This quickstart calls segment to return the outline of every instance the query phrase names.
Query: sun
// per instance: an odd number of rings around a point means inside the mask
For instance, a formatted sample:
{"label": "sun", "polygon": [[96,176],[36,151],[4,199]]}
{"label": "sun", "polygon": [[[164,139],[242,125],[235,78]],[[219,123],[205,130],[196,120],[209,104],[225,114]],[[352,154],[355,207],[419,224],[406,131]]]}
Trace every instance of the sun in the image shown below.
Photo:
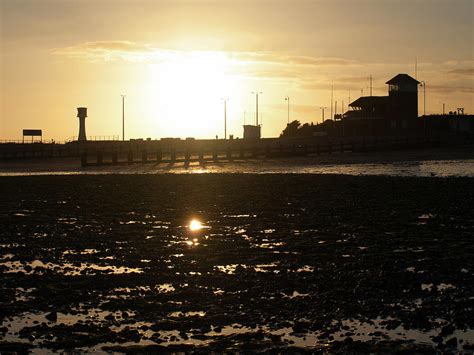
{"label": "sun", "polygon": [[228,97],[235,97],[240,90],[238,81],[232,73],[232,62],[224,52],[199,51],[176,53],[162,62],[156,64],[150,68],[150,83],[147,87],[148,109],[151,115],[158,126],[158,130],[170,132],[169,136],[212,137],[220,132],[221,119],[223,110],[221,98]]}

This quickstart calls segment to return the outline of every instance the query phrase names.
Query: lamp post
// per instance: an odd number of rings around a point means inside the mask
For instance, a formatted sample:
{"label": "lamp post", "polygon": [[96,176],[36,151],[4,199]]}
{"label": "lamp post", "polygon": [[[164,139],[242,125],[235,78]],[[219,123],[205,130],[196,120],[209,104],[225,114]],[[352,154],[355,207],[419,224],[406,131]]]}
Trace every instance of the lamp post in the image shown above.
{"label": "lamp post", "polygon": [[426,85],[425,81],[420,81],[420,86],[424,87],[423,88],[423,106],[424,104],[423,111],[423,125],[424,135],[426,136],[426,99]]}
{"label": "lamp post", "polygon": [[324,123],[324,110],[328,108],[326,107],[320,107],[320,108],[322,111],[322,123]]}
{"label": "lamp post", "polygon": [[287,108],[287,115],[288,125],[290,122],[290,97],[288,96],[286,96],[285,99],[287,102],[288,103]]}
{"label": "lamp post", "polygon": [[123,94],[121,95],[122,99],[122,141],[126,140],[125,139],[125,138],[124,131],[125,133],[124,124],[124,113],[125,99],[126,95]]}
{"label": "lamp post", "polygon": [[253,92],[251,93],[256,95],[256,126],[258,126],[258,98],[259,94],[262,94],[262,92],[261,92],[255,91],[257,92]]}
{"label": "lamp post", "polygon": [[424,93],[423,99],[424,107],[423,111],[423,115],[426,116],[426,85],[425,81],[421,81],[419,85],[423,87],[423,95]]}
{"label": "lamp post", "polygon": [[227,138],[227,112],[226,107],[227,101],[230,99],[226,98],[222,98],[222,99],[224,103],[224,140],[228,139]]}

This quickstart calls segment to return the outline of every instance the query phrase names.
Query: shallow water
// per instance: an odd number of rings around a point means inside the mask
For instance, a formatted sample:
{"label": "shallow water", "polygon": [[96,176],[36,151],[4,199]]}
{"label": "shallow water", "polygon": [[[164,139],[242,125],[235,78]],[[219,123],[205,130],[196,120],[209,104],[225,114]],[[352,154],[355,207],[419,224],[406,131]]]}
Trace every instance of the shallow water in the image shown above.
{"label": "shallow water", "polygon": [[328,174],[359,175],[407,176],[422,177],[448,177],[453,176],[474,177],[474,159],[462,159],[460,160],[431,160],[403,161],[379,163],[353,163],[333,164],[326,162],[314,164],[309,160],[302,160],[294,162],[286,160],[246,161],[230,163],[210,163],[203,165],[196,162],[187,165],[179,163],[173,165],[163,164],[159,165],[155,164],[142,165],[138,164],[129,166],[113,167],[91,167],[85,168],[40,170],[16,169],[6,169],[0,170],[0,176],[24,176],[47,175],[97,175],[120,174],[204,174],[211,173],[240,174]]}

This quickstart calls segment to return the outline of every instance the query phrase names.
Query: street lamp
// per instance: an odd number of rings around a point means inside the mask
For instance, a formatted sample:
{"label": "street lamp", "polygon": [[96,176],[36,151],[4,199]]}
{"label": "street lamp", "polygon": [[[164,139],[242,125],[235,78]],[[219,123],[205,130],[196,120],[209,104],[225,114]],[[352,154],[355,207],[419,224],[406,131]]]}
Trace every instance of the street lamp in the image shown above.
{"label": "street lamp", "polygon": [[122,139],[124,142],[125,138],[124,131],[125,133],[124,124],[124,113],[125,99],[126,95],[123,94],[121,95],[122,99]]}
{"label": "street lamp", "polygon": [[420,84],[420,86],[424,87],[423,88],[424,95],[423,99],[424,107],[423,113],[425,117],[426,115],[426,85],[425,81],[421,81]]}
{"label": "street lamp", "polygon": [[253,92],[251,93],[256,95],[256,126],[258,126],[258,98],[259,94],[262,94],[262,92],[261,92],[255,91],[257,92]]}
{"label": "street lamp", "polygon": [[322,123],[324,123],[324,110],[328,108],[329,107],[320,107],[320,108],[322,111]]}
{"label": "street lamp", "polygon": [[423,127],[425,137],[426,135],[426,85],[425,81],[420,81],[420,86],[424,87],[423,88],[423,102],[424,106],[423,111]]}
{"label": "street lamp", "polygon": [[290,122],[290,98],[291,97],[287,96],[285,97],[285,101],[287,101],[288,102],[287,109],[288,112],[287,113],[288,119],[287,117],[288,121],[288,125]]}
{"label": "street lamp", "polygon": [[226,141],[227,137],[227,132],[226,134],[227,128],[227,118],[226,109],[228,98],[223,98],[221,99],[224,103],[224,138]]}

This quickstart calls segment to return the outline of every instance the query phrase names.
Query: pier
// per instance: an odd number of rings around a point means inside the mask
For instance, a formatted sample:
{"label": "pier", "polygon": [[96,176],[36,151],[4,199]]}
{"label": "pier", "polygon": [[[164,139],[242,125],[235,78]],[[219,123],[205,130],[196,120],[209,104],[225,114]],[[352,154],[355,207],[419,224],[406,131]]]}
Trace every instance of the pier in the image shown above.
{"label": "pier", "polygon": [[373,152],[397,150],[470,145],[474,144],[474,136],[470,134],[466,135],[425,137],[418,136],[374,137],[353,137],[338,139],[331,137],[320,137],[285,139],[281,138],[250,140],[237,139],[231,140],[199,140],[189,139],[185,140],[168,138],[159,140],[101,141],[71,142],[62,144],[44,143],[6,143],[0,144],[0,160],[40,159],[70,157],[80,158],[81,167],[116,165],[203,162],[226,162],[230,163],[235,160],[276,158],[297,156],[343,154],[362,152]]}

